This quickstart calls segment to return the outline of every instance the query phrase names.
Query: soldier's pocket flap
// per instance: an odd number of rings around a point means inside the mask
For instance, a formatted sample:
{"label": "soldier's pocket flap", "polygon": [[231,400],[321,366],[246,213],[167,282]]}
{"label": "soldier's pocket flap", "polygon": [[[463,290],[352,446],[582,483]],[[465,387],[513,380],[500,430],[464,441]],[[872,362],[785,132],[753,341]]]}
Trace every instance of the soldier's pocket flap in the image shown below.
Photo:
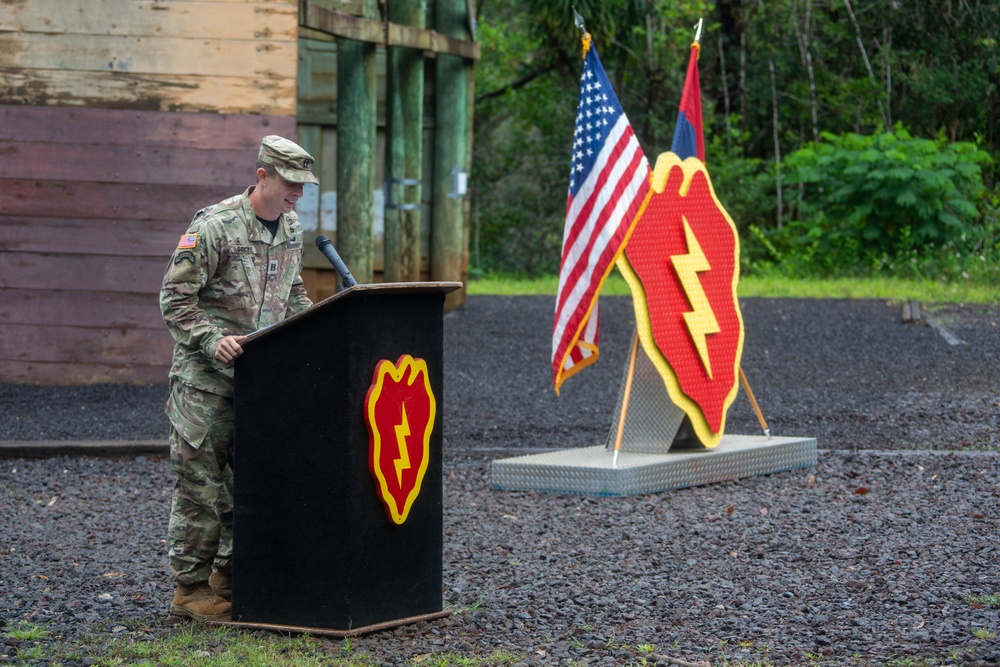
{"label": "soldier's pocket flap", "polygon": [[206,436],[211,425],[211,419],[210,415],[201,416],[198,406],[198,400],[201,392],[185,385],[179,383],[170,394],[167,405],[167,414],[171,423],[184,440],[195,449],[199,448]]}
{"label": "soldier's pocket flap", "polygon": [[258,274],[252,258],[244,255],[242,259],[247,279],[255,299],[259,302],[263,297],[262,287],[258,279]]}

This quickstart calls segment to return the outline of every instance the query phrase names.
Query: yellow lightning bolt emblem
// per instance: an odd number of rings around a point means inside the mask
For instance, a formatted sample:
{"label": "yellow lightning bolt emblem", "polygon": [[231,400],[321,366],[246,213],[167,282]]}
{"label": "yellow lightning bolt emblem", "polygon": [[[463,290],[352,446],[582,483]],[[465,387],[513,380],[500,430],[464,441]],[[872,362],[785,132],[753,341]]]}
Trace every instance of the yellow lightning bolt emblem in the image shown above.
{"label": "yellow lightning bolt emblem", "polygon": [[671,259],[683,289],[693,309],[683,314],[685,322],[703,365],[710,379],[712,376],[711,365],[707,347],[706,335],[721,332],[721,330],[697,274],[712,269],[686,218],[682,216],[688,252],[686,255],[673,255]]}
{"label": "yellow lightning bolt emblem", "polygon": [[398,483],[401,488],[403,471],[411,469],[408,450],[406,444],[406,437],[410,435],[410,431],[404,403],[401,406],[401,423],[394,427],[397,443],[399,455],[394,462]]}

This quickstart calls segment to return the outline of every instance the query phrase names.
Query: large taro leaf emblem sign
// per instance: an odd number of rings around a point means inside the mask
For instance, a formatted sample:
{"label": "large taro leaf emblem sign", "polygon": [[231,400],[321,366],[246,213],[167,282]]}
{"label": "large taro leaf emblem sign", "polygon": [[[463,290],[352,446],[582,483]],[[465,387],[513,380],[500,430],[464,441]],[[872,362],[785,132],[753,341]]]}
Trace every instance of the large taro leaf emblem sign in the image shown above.
{"label": "large taro leaf emblem sign", "polygon": [[423,359],[416,359],[409,355],[403,355],[394,363],[384,359],[376,364],[371,385],[365,399],[365,418],[369,433],[369,468],[376,486],[376,492],[383,503],[389,520],[398,525],[403,524],[418,496],[429,461],[430,440],[436,413],[436,401],[431,389],[427,364]]}
{"label": "large taro leaf emblem sign", "polygon": [[645,352],[659,371],[671,400],[687,414],[702,445],[711,448],[717,446],[722,438],[727,410],[736,397],[744,331],[737,296],[739,269],[739,245],[735,225],[715,195],[704,164],[695,157],[682,160],[671,152],[659,156],[652,178],[652,188],[618,265],[632,290],[638,333]]}

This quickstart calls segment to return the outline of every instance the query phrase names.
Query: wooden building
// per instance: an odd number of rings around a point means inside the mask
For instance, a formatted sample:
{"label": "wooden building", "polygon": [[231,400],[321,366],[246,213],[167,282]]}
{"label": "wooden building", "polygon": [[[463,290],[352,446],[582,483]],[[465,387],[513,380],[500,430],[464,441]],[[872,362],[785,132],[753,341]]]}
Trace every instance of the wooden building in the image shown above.
{"label": "wooden building", "polygon": [[[479,54],[467,0],[22,0],[0,3],[0,382],[42,384],[165,383],[173,344],[159,314],[158,291],[167,260],[196,210],[239,192],[253,183],[253,164],[262,135],[277,134],[295,139],[316,157],[321,186],[306,192],[298,207],[307,234],[304,278],[311,297],[319,301],[335,291],[335,275],[312,241],[321,233],[331,237],[358,281],[465,280],[468,203],[461,187],[471,148],[472,65]],[[459,305],[465,296],[456,292],[448,307]]]}

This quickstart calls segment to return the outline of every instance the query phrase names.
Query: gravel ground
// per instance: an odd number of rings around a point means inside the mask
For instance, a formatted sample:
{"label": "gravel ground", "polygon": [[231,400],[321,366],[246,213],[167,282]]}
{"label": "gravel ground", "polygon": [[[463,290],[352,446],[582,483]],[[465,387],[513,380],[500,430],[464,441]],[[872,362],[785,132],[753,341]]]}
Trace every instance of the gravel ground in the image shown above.
{"label": "gravel ground", "polygon": [[[950,305],[933,316],[964,344],[952,345],[933,327],[901,323],[899,306],[880,301],[748,299],[742,303],[747,335],[743,366],[774,434],[816,436],[822,452],[815,468],[651,495],[611,498],[490,490],[490,461],[513,454],[599,444],[606,439],[634,322],[629,298],[602,298],[602,359],[553,394],[548,364],[551,297],[472,297],[466,306],[445,318],[444,466],[445,470],[444,602],[460,614],[355,639],[351,646],[386,665],[406,664],[434,652],[483,657],[499,650],[513,652],[524,665],[628,665],[662,656],[714,664],[837,665],[1000,665],[1000,308]],[[92,636],[145,638],[172,631],[179,622],[165,615],[172,588],[165,571],[165,528],[171,479],[163,457],[60,457],[0,460],[0,627],[0,634],[24,620],[45,624],[53,641]],[[163,439],[165,387],[27,387],[0,384],[0,440]],[[759,433],[753,411],[741,394],[730,410],[729,433]],[[0,646],[0,661],[22,662],[25,646],[9,639]],[[94,664],[96,657],[83,650],[78,664]]]}

